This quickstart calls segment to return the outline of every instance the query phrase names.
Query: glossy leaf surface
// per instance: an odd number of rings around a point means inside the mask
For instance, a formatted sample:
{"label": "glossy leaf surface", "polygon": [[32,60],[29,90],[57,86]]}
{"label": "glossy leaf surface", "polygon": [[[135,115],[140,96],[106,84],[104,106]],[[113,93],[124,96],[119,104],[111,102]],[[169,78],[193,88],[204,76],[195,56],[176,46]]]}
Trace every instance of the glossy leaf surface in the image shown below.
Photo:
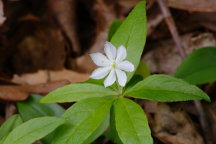
{"label": "glossy leaf surface", "polygon": [[114,104],[115,118],[115,126],[119,137],[124,144],[153,144],[153,140],[151,136],[150,128],[149,128],[147,119],[144,112],[140,106],[131,100],[124,98],[120,98],[116,100]]}
{"label": "glossy leaf surface", "polygon": [[186,57],[182,63],[178,68],[176,72],[175,77],[181,78],[191,83],[196,85],[199,84],[204,84],[210,82],[212,82],[216,80],[216,47],[208,47],[204,48],[201,48],[197,50],[194,51]]}
{"label": "glossy leaf surface", "polygon": [[139,82],[134,86],[126,91],[125,94],[126,95],[137,98],[145,99],[150,100],[162,102],[173,102],[177,101],[196,100],[203,100],[210,101],[210,99],[207,94],[197,87],[193,85],[188,83],[185,81],[171,76],[165,75],[152,75],[143,80]]}

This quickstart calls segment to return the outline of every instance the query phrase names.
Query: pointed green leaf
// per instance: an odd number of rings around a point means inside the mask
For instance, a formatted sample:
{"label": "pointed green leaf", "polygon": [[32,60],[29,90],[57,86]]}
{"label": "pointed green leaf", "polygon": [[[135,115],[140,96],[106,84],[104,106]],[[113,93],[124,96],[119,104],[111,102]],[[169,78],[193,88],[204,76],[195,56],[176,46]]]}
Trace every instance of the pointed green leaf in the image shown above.
{"label": "pointed green leaf", "polygon": [[109,113],[111,113],[110,122],[111,127],[110,130],[105,133],[105,136],[113,142],[113,143],[118,144],[123,144],[119,137],[119,136],[116,129],[115,122],[115,117],[114,104],[111,108],[111,112]]}
{"label": "pointed green leaf", "polygon": [[109,29],[108,36],[108,41],[110,41],[112,37],[115,33],[119,27],[122,23],[122,21],[120,20],[115,20],[111,25]]}
{"label": "pointed green leaf", "polygon": [[6,136],[15,128],[19,125],[22,124],[22,120],[20,116],[20,115],[17,114],[10,117],[10,118],[1,125],[0,130],[0,139],[1,139],[5,136]]}
{"label": "pointed green leaf", "polygon": [[134,75],[132,78],[127,84],[125,88],[125,90],[129,90],[130,89],[135,85],[137,85],[135,84],[143,80],[143,77],[139,75]]}
{"label": "pointed green leaf", "polygon": [[194,51],[186,57],[182,63],[178,68],[176,72],[175,77],[181,78],[193,84],[202,84],[215,81],[216,79],[216,47],[205,47],[207,48],[202,48]]}
{"label": "pointed green leaf", "polygon": [[107,128],[108,128],[110,119],[110,115],[108,114],[105,119],[97,129],[89,136],[87,140],[86,139],[84,143],[83,141],[83,144],[89,144],[93,142],[95,141],[93,140],[95,140],[104,133]]}
{"label": "pointed green leaf", "polygon": [[97,84],[87,83],[77,83],[75,84],[71,84],[57,89],[51,92],[41,100],[41,102],[46,103],[46,102],[50,103],[57,102],[70,102],[79,101],[83,99],[94,97],[98,97],[111,96],[117,95],[117,93],[111,89],[107,88],[104,87]]}
{"label": "pointed green leaf", "polygon": [[31,144],[37,140],[45,136],[51,132],[55,129],[60,125],[64,123],[64,119],[55,117],[43,117],[39,118],[36,118],[28,121],[20,125],[13,130],[6,138],[3,144]]}
{"label": "pointed green leaf", "polygon": [[[121,25],[118,29],[113,36],[111,40],[111,43],[117,47],[121,46],[119,45],[123,45],[126,47],[127,51],[127,57],[126,59],[134,64],[135,68],[136,69],[139,64],[140,60],[144,47],[146,39],[147,29],[146,16],[145,1],[141,1],[143,2],[138,3],[136,7],[132,10],[126,19]],[[133,72],[127,73],[128,81],[130,80],[133,75],[135,71]]]}
{"label": "pointed green leaf", "polygon": [[92,78],[89,79],[83,83],[87,83],[92,84],[103,86],[104,87],[103,81],[104,83],[105,78],[103,79],[90,79]]}
{"label": "pointed green leaf", "polygon": [[193,85],[188,83],[185,81],[171,76],[165,75],[152,75],[143,80],[139,82],[133,87],[129,89],[124,94],[132,97],[150,100],[162,102],[173,102],[177,101],[196,100],[202,100],[210,101],[210,99],[207,94],[197,87]]}
{"label": "pointed green leaf", "polygon": [[17,103],[18,110],[22,117],[24,121],[31,120],[29,119],[45,116],[61,116],[65,111],[60,105],[56,104],[45,104],[39,103],[39,102],[42,97],[42,96],[34,94],[33,94],[29,96],[29,97],[26,101],[18,102]]}
{"label": "pointed green leaf", "polygon": [[3,143],[6,138],[6,136],[5,136],[1,139],[0,140],[0,144],[4,144]]}
{"label": "pointed green leaf", "polygon": [[[86,81],[85,82],[85,83],[89,83],[99,85],[103,87],[104,87],[104,84],[103,83],[106,78],[102,78],[104,79],[90,79]],[[109,86],[109,90],[110,89],[114,91],[118,91],[118,86],[115,82],[113,85]]]}
{"label": "pointed green leaf", "polygon": [[[26,121],[35,118],[45,116],[61,116],[65,111],[62,107],[57,104],[52,103],[39,103],[39,102],[42,97],[42,96],[34,94],[33,94],[29,96],[29,97],[26,101],[18,102],[17,103],[18,110],[23,120]],[[54,131],[42,139],[40,140],[45,144],[50,144],[50,142],[52,139],[55,131]]]}
{"label": "pointed green leaf", "polygon": [[143,61],[140,61],[138,68],[136,70],[135,75],[139,75],[143,77],[143,79],[149,76],[150,76],[151,73],[149,68],[147,64]]}
{"label": "pointed green leaf", "polygon": [[55,136],[52,142],[52,144],[81,144],[85,142],[91,135],[101,124],[102,123],[109,112],[113,101],[113,98],[109,98],[103,97],[105,98],[91,98],[80,101],[77,103],[73,105],[65,112],[64,116],[68,121],[63,126],[59,127],[58,131]]}
{"label": "pointed green leaf", "polygon": [[115,118],[115,126],[118,134],[121,140],[124,144],[153,144],[153,140],[151,136],[150,128],[149,128],[147,119],[144,112],[140,106],[131,100],[124,98],[120,98],[116,100],[114,104]]}

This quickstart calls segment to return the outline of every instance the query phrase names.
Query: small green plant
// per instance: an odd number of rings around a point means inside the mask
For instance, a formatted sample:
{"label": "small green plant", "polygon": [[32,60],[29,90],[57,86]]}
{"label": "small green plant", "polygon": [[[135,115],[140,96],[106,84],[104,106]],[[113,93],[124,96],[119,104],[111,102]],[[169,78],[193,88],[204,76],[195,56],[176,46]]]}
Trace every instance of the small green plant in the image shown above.
{"label": "small green plant", "polygon": [[[151,75],[146,78],[136,75],[144,72],[134,71],[138,68],[145,43],[146,37],[146,24],[145,3],[143,0],[135,7],[123,23],[118,24],[117,30],[111,34],[111,40],[105,44],[105,50],[106,56],[99,53],[95,53],[90,55],[95,63],[101,67],[94,71],[90,77],[94,78],[82,83],[72,84],[56,89],[40,100],[43,103],[50,103],[77,102],[65,111],[55,105],[42,104],[44,108],[49,110],[45,112],[41,112],[38,105],[34,105],[34,109],[25,107],[22,103],[18,104],[19,111],[22,111],[21,116],[26,118],[27,122],[19,122],[17,127],[3,137],[2,144],[29,144],[44,137],[51,132],[51,137],[47,143],[56,144],[87,144],[92,142],[97,138],[110,126],[110,133],[113,135],[115,143],[132,144],[153,144],[151,133],[145,113],[141,107],[130,98],[135,98],[151,100],[161,102],[171,102],[191,100],[203,100],[210,101],[209,97],[199,88],[181,79],[166,75]],[[30,109],[33,114],[29,114],[24,109]],[[59,113],[53,113],[54,109],[60,110]],[[33,118],[39,116],[39,118]]]}
{"label": "small green plant", "polygon": [[204,84],[210,82],[212,82],[216,80],[216,47],[204,47],[194,51],[186,57],[182,63],[178,68],[174,76],[185,80],[192,84],[198,85],[199,84]]}

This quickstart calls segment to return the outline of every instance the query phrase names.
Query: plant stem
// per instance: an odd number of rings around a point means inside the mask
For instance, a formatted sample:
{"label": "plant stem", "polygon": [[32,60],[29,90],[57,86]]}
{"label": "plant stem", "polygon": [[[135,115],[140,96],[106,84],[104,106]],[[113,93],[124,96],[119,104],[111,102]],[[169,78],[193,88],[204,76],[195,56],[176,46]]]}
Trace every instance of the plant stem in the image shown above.
{"label": "plant stem", "polygon": [[123,87],[122,87],[116,82],[118,89],[118,90],[120,94],[120,96],[123,96]]}

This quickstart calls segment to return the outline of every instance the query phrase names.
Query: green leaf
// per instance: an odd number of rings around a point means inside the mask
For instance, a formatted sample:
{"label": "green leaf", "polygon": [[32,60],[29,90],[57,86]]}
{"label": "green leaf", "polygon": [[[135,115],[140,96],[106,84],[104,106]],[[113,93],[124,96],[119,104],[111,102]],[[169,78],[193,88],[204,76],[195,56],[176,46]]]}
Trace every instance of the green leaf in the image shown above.
{"label": "green leaf", "polygon": [[137,83],[143,80],[143,77],[139,75],[134,75],[132,78],[127,84],[125,88],[127,90],[129,90],[131,88]]}
{"label": "green leaf", "polygon": [[[62,107],[57,104],[51,104],[39,103],[39,102],[42,97],[42,96],[34,94],[33,94],[29,96],[29,97],[26,101],[18,102],[17,103],[18,110],[21,115],[22,119],[25,121],[35,118],[45,116],[61,116],[65,111]],[[49,144],[50,142],[53,138],[54,132],[52,132],[41,140],[44,144]]]}
{"label": "green leaf", "polygon": [[93,142],[95,141],[93,140],[95,140],[104,133],[104,131],[108,128],[110,119],[110,115],[108,114],[105,119],[97,129],[89,136],[87,140],[86,139],[84,143],[83,141],[83,144],[89,144]]}
{"label": "green leaf", "polygon": [[117,132],[115,128],[110,129],[109,131],[105,132],[104,136],[108,138],[107,139],[111,140],[114,144],[123,144],[118,136]]}
{"label": "green leaf", "polygon": [[143,61],[140,61],[138,68],[136,70],[135,74],[138,75],[142,76],[143,78],[143,79],[149,76],[150,76],[151,73],[149,68],[147,64]]}
{"label": "green leaf", "polygon": [[21,102],[17,102],[17,104],[18,110],[22,117],[24,121],[31,120],[29,119],[45,116],[61,116],[65,111],[62,107],[57,104],[45,104],[39,103],[39,102],[42,97],[42,96],[34,94],[33,94],[25,101]]}
{"label": "green leaf", "polygon": [[[136,69],[139,64],[140,60],[144,47],[146,39],[147,29],[146,16],[145,1],[141,1],[143,2],[138,3],[136,7],[134,8],[126,19],[121,25],[113,36],[111,40],[111,43],[117,47],[121,46],[119,45],[123,45],[126,47],[127,51],[127,57],[126,59],[134,64],[135,68]],[[135,71],[133,72],[127,73],[128,81],[131,79]]]}
{"label": "green leaf", "polygon": [[[104,87],[103,81],[104,83],[105,78],[101,79],[90,79],[84,82],[87,83],[99,85],[103,87]],[[118,91],[118,85],[115,83],[108,88],[111,89],[114,91]]]}
{"label": "green leaf", "polygon": [[60,125],[64,123],[64,119],[55,117],[43,117],[39,118],[36,118],[28,121],[20,125],[13,130],[6,138],[3,144],[31,144],[37,140],[45,136],[51,132],[55,129]]}
{"label": "green leaf", "polygon": [[108,36],[108,41],[110,41],[112,37],[115,33],[116,31],[122,23],[122,21],[120,20],[115,20],[111,25],[109,29]]}
{"label": "green leaf", "polygon": [[186,57],[182,63],[178,68],[176,72],[175,77],[181,78],[191,83],[196,85],[198,84],[202,84],[215,81],[216,79],[216,47],[205,47],[207,48],[202,48],[194,51]]}
{"label": "green leaf", "polygon": [[138,83],[133,87],[126,91],[125,94],[132,97],[144,99],[157,101],[162,102],[173,102],[178,101],[195,100],[199,100],[204,99],[202,100],[210,101],[210,99],[207,94],[202,91],[202,90],[195,86],[186,82],[186,81],[170,76],[166,75],[152,75],[143,80]]}
{"label": "green leaf", "polygon": [[89,79],[83,83],[87,83],[92,84],[103,86],[104,88],[103,81],[106,79],[90,79],[92,78]]}
{"label": "green leaf", "polygon": [[68,121],[63,126],[59,127],[59,128],[52,142],[52,144],[81,144],[85,142],[91,135],[101,124],[102,123],[109,112],[114,98],[110,98],[104,97],[102,98],[91,98],[83,100],[73,105],[65,112],[64,116]]}
{"label": "green leaf", "polygon": [[1,125],[0,130],[0,139],[1,139],[6,136],[15,128],[19,125],[22,124],[22,120],[20,116],[20,115],[17,114],[10,117],[10,118]]}
{"label": "green leaf", "polygon": [[3,143],[6,138],[6,136],[5,136],[1,139],[0,140],[0,144],[4,144]]}
{"label": "green leaf", "polygon": [[116,129],[115,122],[115,117],[114,104],[111,109],[111,118],[110,119],[111,129],[104,134],[104,135],[114,143],[117,144],[123,144],[119,137],[119,136]]}
{"label": "green leaf", "polygon": [[151,136],[151,132],[149,126],[148,127],[148,122],[144,112],[140,106],[131,100],[124,98],[120,98],[116,100],[114,104],[115,118],[115,126],[119,136],[121,140],[124,144],[153,144],[153,140]]}
{"label": "green leaf", "polygon": [[111,96],[117,95],[117,92],[113,91],[112,89],[106,88],[97,84],[85,83],[79,83],[75,84],[71,84],[57,89],[51,92],[45,97],[40,101],[43,102],[70,102],[79,101],[83,99],[94,97],[98,97]]}

